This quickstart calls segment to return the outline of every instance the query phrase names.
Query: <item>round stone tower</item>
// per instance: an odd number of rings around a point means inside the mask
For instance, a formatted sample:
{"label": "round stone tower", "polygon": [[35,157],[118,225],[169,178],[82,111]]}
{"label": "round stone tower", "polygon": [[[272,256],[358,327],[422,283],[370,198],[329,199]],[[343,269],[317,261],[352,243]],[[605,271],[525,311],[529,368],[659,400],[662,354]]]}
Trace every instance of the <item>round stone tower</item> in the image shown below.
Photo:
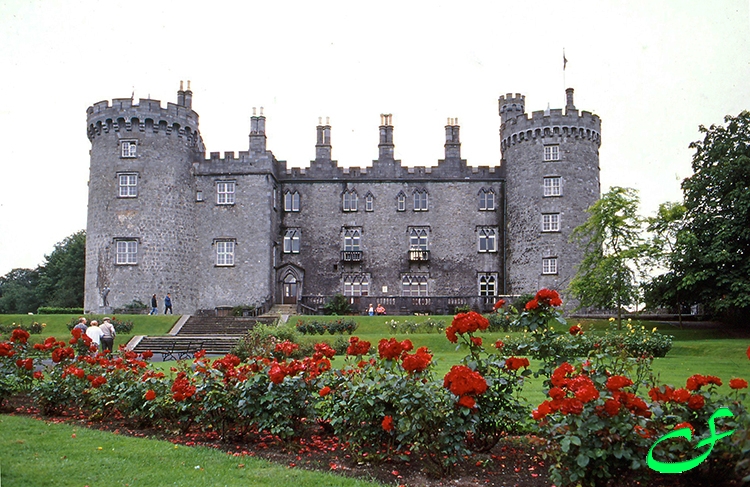
{"label": "round stone tower", "polygon": [[599,154],[601,122],[599,117],[585,111],[579,113],[573,102],[573,88],[566,89],[566,109],[550,109],[533,112],[530,118],[525,112],[525,96],[509,94],[499,97],[500,129],[502,164],[506,179],[506,218],[507,226],[506,263],[507,273],[506,292],[513,294],[533,293],[542,288],[550,288],[564,292],[574,276],[584,252],[577,244],[569,242],[571,232],[588,218],[586,211],[600,197],[599,166]]}
{"label": "round stone tower", "polygon": [[147,304],[152,294],[157,294],[161,308],[164,296],[170,292],[177,312],[195,309],[198,283],[189,278],[194,262],[195,223],[194,219],[195,193],[191,171],[194,162],[202,161],[204,150],[198,127],[198,114],[192,110],[192,94],[189,83],[186,91],[181,84],[176,103],[168,103],[166,110],[158,100],[142,99],[136,104],[130,98],[99,102],[87,109],[88,138],[91,142],[86,257],[85,311],[108,312],[113,308],[120,308],[136,300]]}

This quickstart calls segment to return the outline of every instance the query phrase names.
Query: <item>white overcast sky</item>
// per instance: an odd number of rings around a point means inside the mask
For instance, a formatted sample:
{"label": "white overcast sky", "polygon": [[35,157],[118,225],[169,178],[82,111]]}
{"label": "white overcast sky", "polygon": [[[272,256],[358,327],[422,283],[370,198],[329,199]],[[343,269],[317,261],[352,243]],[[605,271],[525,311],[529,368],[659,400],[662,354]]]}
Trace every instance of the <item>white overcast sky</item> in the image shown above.
{"label": "white overcast sky", "polygon": [[[379,114],[392,112],[397,157],[406,165],[433,165],[442,156],[446,118],[456,116],[461,127],[462,154],[472,166],[500,164],[497,97],[510,91],[526,94],[526,111],[563,107],[565,85],[575,88],[576,108],[591,111],[602,117],[601,176],[603,192],[613,185],[638,188],[644,215],[652,215],[661,202],[681,200],[680,180],[692,174],[690,142],[701,139],[697,126],[723,123],[723,117],[750,108],[750,18],[748,0],[539,0],[528,3],[513,1],[261,1],[58,1],[0,0],[0,134],[3,149],[0,177],[0,276],[17,267],[36,268],[59,241],[86,226],[89,158],[85,108],[96,102],[132,96],[175,102],[180,80],[190,80],[207,152],[247,151],[251,107],[265,107],[269,150],[290,165],[303,166],[313,159],[317,117],[331,117],[333,156],[343,166],[366,166],[377,157]],[[569,63],[562,73],[563,48]]]}

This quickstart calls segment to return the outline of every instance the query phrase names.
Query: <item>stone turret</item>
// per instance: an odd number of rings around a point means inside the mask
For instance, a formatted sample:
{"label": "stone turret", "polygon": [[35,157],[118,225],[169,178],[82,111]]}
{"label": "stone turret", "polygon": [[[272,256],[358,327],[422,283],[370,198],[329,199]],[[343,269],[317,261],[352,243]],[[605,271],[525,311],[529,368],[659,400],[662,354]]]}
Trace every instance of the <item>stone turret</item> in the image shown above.
{"label": "stone turret", "polygon": [[104,311],[106,305],[120,307],[135,300],[143,302],[154,292],[161,295],[171,292],[175,302],[190,309],[195,303],[197,283],[188,278],[193,259],[194,222],[191,166],[203,157],[204,149],[198,128],[198,114],[191,109],[192,91],[182,91],[182,85],[177,95],[177,103],[168,103],[165,109],[158,100],[140,99],[136,104],[129,97],[96,103],[87,109],[87,134],[91,144],[86,261],[85,309],[89,311]]}
{"label": "stone turret", "polygon": [[587,216],[585,210],[599,199],[599,148],[601,141],[601,119],[587,111],[579,112],[573,102],[573,88],[566,90],[566,109],[549,109],[532,112],[531,117],[525,112],[525,99],[521,94],[500,96],[499,103],[502,164],[506,179],[508,293],[516,294],[532,292],[544,287],[565,291],[574,275],[583,255],[582,249],[568,241],[573,229],[583,223]]}

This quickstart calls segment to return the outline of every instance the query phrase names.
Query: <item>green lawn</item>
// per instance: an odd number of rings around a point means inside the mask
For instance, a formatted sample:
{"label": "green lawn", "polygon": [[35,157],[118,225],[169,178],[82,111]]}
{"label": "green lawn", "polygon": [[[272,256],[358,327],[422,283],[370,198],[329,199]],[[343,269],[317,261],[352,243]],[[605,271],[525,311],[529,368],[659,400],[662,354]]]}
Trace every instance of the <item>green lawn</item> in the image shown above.
{"label": "green lawn", "polygon": [[245,456],[236,457],[212,448],[175,446],[171,442],[129,437],[65,424],[50,423],[25,417],[1,415],[0,423],[0,485],[20,487],[55,487],[166,486],[197,487],[212,486],[263,487],[296,487],[309,486],[376,487],[378,484],[279,465]]}
{"label": "green lawn", "polygon": [[[71,337],[67,325],[71,319],[78,318],[79,315],[0,315],[0,324],[22,323],[28,325],[34,322],[46,324],[43,332],[38,335],[31,335],[30,342],[35,343],[42,342],[47,336],[54,336],[61,340],[67,340]],[[118,334],[115,341],[115,347],[128,342],[134,335],[165,335],[179,319],[179,315],[117,315],[118,319],[124,321],[132,321],[135,325],[129,334]]]}

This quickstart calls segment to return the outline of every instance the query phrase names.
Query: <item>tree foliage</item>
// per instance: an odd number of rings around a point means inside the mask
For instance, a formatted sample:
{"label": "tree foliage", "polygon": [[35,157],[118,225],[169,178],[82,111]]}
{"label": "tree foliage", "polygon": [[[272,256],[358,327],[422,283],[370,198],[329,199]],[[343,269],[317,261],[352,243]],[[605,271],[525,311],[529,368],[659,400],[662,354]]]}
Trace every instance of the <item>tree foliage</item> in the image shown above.
{"label": "tree foliage", "polygon": [[580,301],[580,307],[590,307],[602,309],[616,309],[619,317],[623,307],[638,304],[638,281],[640,277],[640,263],[647,251],[641,232],[643,221],[637,214],[639,200],[635,189],[618,187],[613,187],[587,210],[589,216],[587,220],[573,231],[571,239],[584,245],[584,255],[576,275],[570,285],[570,292]]}
{"label": "tree foliage", "polygon": [[674,263],[675,274],[682,276],[681,287],[703,303],[711,312],[724,313],[739,310],[750,310],[750,112],[744,111],[736,117],[725,116],[725,126],[713,125],[709,128],[701,126],[700,130],[705,136],[703,140],[692,143],[690,147],[695,149],[692,164],[694,174],[682,182],[686,211],[686,225],[677,237],[677,249],[682,258]]}
{"label": "tree foliage", "polygon": [[47,306],[67,308],[83,307],[85,270],[85,231],[79,231],[56,244],[52,253],[45,257],[45,263],[35,269],[15,269],[0,278],[0,313],[22,313],[35,312],[41,306]]}

